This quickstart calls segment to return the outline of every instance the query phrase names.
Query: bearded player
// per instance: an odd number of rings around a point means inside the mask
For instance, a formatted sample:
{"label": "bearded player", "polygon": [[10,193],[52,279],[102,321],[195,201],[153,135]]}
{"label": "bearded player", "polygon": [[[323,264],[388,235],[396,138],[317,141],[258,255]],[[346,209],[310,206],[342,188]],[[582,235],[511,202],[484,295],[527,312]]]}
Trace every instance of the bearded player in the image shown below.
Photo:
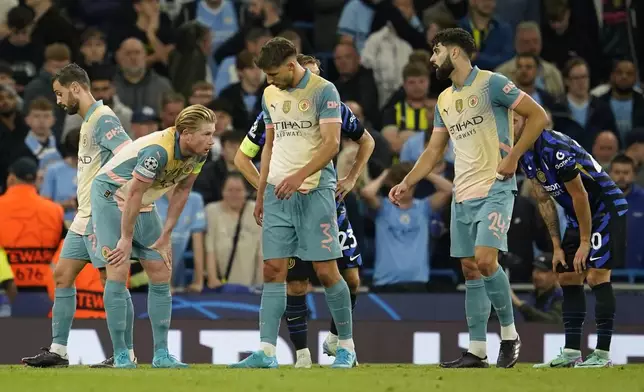
{"label": "bearded player", "polygon": [[[403,195],[433,170],[437,162],[442,159],[449,137],[453,143],[456,157],[455,164],[454,194],[451,211],[451,256],[460,259],[466,282],[466,313],[470,339],[469,349],[457,360],[440,364],[445,368],[474,368],[488,367],[486,340],[487,324],[491,309],[490,303],[494,306],[501,325],[501,345],[496,367],[511,368],[517,362],[521,344],[514,322],[513,309],[508,278],[498,263],[498,251],[507,251],[507,233],[510,224],[516,190],[515,172],[521,155],[530,147],[546,125],[546,112],[528,96],[502,75],[472,67],[471,58],[476,50],[472,36],[463,29],[456,28],[440,31],[432,42],[433,54],[431,60],[440,79],[449,79],[454,83],[440,94],[435,110],[434,128],[429,143],[412,170],[401,183],[392,188],[388,197],[397,204]],[[528,119],[522,139],[513,147],[512,109]]]}

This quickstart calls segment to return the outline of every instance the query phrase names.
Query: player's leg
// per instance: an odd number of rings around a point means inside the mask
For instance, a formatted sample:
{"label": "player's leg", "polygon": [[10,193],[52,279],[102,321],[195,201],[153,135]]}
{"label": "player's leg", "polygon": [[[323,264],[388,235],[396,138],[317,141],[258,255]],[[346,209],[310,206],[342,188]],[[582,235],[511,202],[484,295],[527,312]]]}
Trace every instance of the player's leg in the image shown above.
{"label": "player's leg", "polygon": [[482,276],[486,292],[497,314],[501,327],[501,345],[496,367],[507,368],[513,367],[518,360],[521,344],[514,322],[514,316],[509,279],[503,269],[498,262],[498,251],[507,251],[507,232],[510,226],[514,200],[514,196],[510,191],[495,193],[477,202],[481,203],[477,207],[476,216],[477,228],[475,248],[475,261]]}
{"label": "player's leg", "polygon": [[310,262],[304,262],[296,258],[291,258],[288,263],[287,286],[287,302],[285,315],[289,333],[289,337],[296,350],[296,368],[310,368],[312,365],[311,355],[308,348],[307,339],[308,327],[307,322],[308,310],[306,300],[306,296],[309,283],[309,277],[312,271],[312,267]]}
{"label": "player's leg", "polygon": [[474,258],[475,250],[476,227],[473,214],[469,205],[464,203],[455,203],[453,200],[451,210],[451,256],[460,259],[462,269],[466,282],[465,309],[470,341],[468,350],[455,360],[441,363],[440,366],[444,368],[488,368],[486,339],[487,325],[491,309],[490,301],[486,293],[483,281]]}
{"label": "player's leg", "polygon": [[[348,264],[348,258],[344,257],[338,261],[338,267],[349,288],[351,302],[352,318],[356,302],[358,290],[359,290],[360,282],[359,270],[358,265],[361,265],[361,260],[358,264],[356,261],[362,258],[358,255],[358,259],[354,259],[355,266],[352,264]],[[324,353],[330,356],[335,356],[338,344],[338,333],[334,319],[331,319],[330,330],[323,343],[323,349]]]}
{"label": "player's leg", "polygon": [[292,220],[291,208],[294,196],[287,200],[278,200],[274,193],[274,186],[268,184],[264,196],[264,211],[262,227],[262,249],[265,262],[264,263],[263,274],[264,282],[260,307],[260,350],[253,353],[242,361],[229,366],[235,368],[277,368],[276,345],[278,336],[280,321],[284,314],[287,302],[286,281],[288,266],[288,260],[295,255],[298,242]]}

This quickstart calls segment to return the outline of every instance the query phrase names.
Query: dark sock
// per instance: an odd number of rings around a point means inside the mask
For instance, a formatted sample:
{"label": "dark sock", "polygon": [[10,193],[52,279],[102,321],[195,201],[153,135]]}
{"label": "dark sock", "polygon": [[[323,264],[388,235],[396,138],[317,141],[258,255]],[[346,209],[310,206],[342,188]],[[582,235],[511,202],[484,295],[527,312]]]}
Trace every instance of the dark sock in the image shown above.
{"label": "dark sock", "polygon": [[[337,329],[335,324],[335,320],[332,318],[330,324],[330,333],[336,336],[338,335]],[[351,299],[352,314],[353,316],[353,311],[355,307],[357,296],[356,298],[356,294],[351,293],[350,295]]]}
{"label": "dark sock", "polygon": [[592,290],[596,298],[595,315],[597,335],[597,342],[596,349],[606,351],[610,351],[610,347],[613,330],[614,315],[616,308],[616,301],[611,282],[606,282],[593,287]]}
{"label": "dark sock", "polygon": [[306,295],[298,296],[288,296],[287,298],[287,304],[285,313],[290,339],[296,350],[299,350],[307,348],[307,335],[308,331],[307,326],[307,314],[308,310],[306,302]]}
{"label": "dark sock", "polygon": [[569,349],[580,350],[583,325],[586,314],[586,305],[584,289],[584,285],[572,285],[570,286],[562,286],[564,300],[562,305],[565,334],[565,348]]}

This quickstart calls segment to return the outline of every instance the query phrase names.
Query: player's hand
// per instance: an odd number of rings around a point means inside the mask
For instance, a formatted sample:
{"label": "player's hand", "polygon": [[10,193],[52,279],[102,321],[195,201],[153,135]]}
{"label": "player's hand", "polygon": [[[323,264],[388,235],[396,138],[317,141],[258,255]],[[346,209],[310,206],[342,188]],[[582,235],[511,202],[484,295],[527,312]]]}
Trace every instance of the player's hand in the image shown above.
{"label": "player's hand", "polygon": [[553,272],[557,273],[557,268],[558,264],[562,264],[564,268],[568,269],[568,266],[565,260],[565,255],[564,251],[560,248],[557,248],[553,250],[552,263]]}
{"label": "player's hand", "polygon": [[337,184],[336,197],[337,200],[340,201],[344,199],[348,193],[350,193],[355,186],[357,180],[349,177],[344,178],[339,180]]}
{"label": "player's hand", "polygon": [[111,251],[107,256],[107,260],[110,265],[114,267],[117,267],[127,262],[129,262],[131,254],[132,248],[132,239],[125,239],[121,237],[118,242],[116,248]]}
{"label": "player's hand", "polygon": [[253,215],[258,226],[262,226],[263,220],[263,198],[259,194],[256,200],[255,208],[253,214]]}
{"label": "player's hand", "polygon": [[518,164],[517,160],[511,157],[511,155],[506,155],[499,164],[497,168],[497,180],[503,181],[513,177],[516,172]]}
{"label": "player's hand", "polygon": [[400,200],[405,193],[409,191],[409,186],[407,185],[405,181],[404,181],[396,185],[390,190],[389,194],[389,198],[391,202],[398,206],[400,201]]}
{"label": "player's hand", "polygon": [[297,173],[293,173],[295,174],[290,175],[283,179],[279,185],[275,189],[275,194],[278,199],[282,200],[286,199],[287,200],[298,190],[304,181],[305,178],[303,178]]}
{"label": "player's hand", "polygon": [[171,239],[170,235],[166,234],[162,234],[149,248],[159,253],[161,256],[168,270],[172,271],[172,250]]}
{"label": "player's hand", "polygon": [[576,273],[581,274],[586,270],[586,261],[588,257],[590,250],[590,242],[586,241],[582,241],[575,255],[573,263],[574,269]]}

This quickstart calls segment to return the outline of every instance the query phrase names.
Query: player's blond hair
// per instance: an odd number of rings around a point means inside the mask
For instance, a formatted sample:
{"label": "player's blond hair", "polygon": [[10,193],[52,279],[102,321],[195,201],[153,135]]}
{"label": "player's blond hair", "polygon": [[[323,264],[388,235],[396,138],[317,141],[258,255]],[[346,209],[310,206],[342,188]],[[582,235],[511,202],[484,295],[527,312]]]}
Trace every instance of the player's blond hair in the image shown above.
{"label": "player's blond hair", "polygon": [[214,111],[211,110],[199,104],[189,106],[181,111],[177,117],[175,123],[175,128],[177,132],[181,133],[185,130],[189,133],[196,133],[203,123],[209,124],[210,123],[215,124],[217,120]]}

